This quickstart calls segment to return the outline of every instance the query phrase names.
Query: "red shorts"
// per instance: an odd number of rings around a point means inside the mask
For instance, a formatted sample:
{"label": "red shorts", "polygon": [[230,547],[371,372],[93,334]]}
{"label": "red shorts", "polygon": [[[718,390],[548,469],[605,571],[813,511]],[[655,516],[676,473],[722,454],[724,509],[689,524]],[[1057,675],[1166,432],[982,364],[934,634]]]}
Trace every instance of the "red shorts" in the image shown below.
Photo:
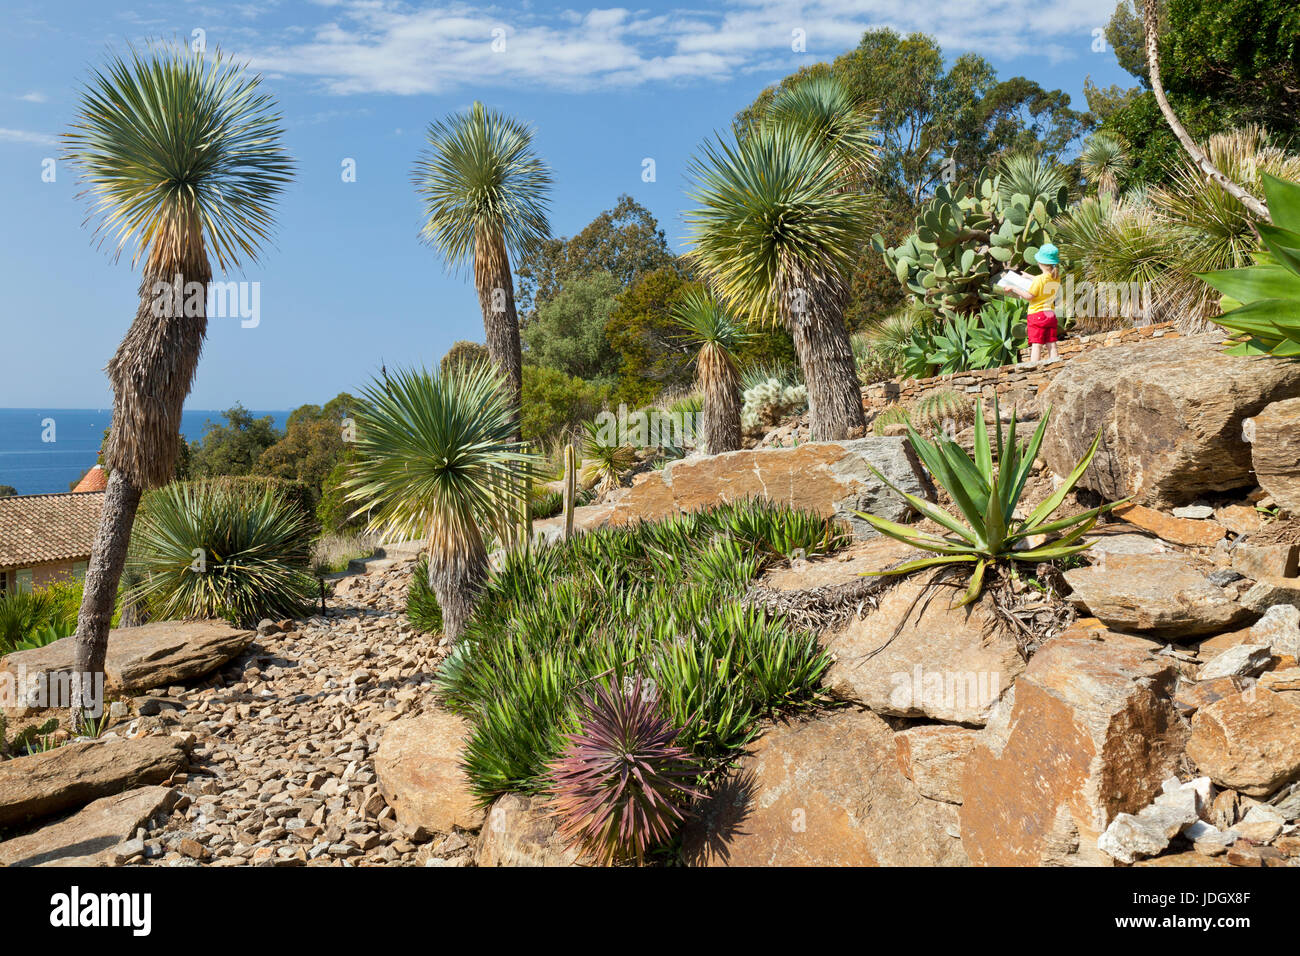
{"label": "red shorts", "polygon": [[1058,324],[1056,315],[1054,311],[1049,310],[1029,314],[1027,321],[1027,337],[1030,344],[1045,344],[1058,341]]}

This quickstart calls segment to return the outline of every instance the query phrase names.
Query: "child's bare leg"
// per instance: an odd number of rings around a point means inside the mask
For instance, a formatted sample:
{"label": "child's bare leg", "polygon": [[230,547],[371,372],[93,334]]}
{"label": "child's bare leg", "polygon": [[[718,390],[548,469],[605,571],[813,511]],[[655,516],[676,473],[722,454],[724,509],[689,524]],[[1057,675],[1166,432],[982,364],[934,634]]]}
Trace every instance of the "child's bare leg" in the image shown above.
{"label": "child's bare leg", "polygon": [[1052,362],[1059,360],[1059,355],[1056,342],[1054,341],[1049,344],[1049,351],[1047,361]]}
{"label": "child's bare leg", "polygon": [[1041,345],[1038,343],[1032,343],[1030,353],[1030,362],[1033,363],[1040,361],[1041,351]]}

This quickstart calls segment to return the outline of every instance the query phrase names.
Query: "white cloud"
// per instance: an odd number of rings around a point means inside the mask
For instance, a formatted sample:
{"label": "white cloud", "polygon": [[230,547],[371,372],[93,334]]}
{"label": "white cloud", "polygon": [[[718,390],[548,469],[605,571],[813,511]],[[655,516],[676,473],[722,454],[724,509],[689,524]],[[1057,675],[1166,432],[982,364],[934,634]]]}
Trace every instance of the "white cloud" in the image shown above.
{"label": "white cloud", "polygon": [[[334,94],[379,93],[412,94],[444,93],[467,84],[518,85],[564,90],[636,86],[646,83],[716,81],[783,62],[792,70],[803,63],[828,58],[856,44],[864,30],[887,25],[901,32],[921,31],[933,34],[947,52],[994,51],[999,58],[1038,54],[1051,63],[1089,53],[1093,28],[1104,25],[1115,3],[1109,0],[910,0],[729,0],[721,10],[676,10],[666,13],[610,7],[545,14],[476,7],[456,0],[420,6],[394,0],[315,0],[320,22],[284,30],[277,40],[240,51],[266,73],[313,79]],[[791,43],[797,29],[805,36],[806,51],[794,52]]]}
{"label": "white cloud", "polygon": [[35,103],[45,103],[48,97],[43,93],[39,91],[30,91],[19,96],[18,99],[26,102]]}
{"label": "white cloud", "polygon": [[4,128],[0,127],[0,142],[12,142],[53,146],[58,145],[58,139],[53,135],[23,130]]}

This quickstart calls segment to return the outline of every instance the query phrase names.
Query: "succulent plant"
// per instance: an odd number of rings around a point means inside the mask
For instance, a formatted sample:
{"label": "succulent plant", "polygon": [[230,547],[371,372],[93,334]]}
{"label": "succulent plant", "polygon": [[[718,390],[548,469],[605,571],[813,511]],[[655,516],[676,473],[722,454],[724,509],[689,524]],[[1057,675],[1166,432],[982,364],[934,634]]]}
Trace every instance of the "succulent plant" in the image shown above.
{"label": "succulent plant", "polygon": [[883,256],[904,288],[938,315],[949,317],[976,313],[994,296],[993,281],[1004,270],[1032,263],[1039,247],[1053,236],[1052,218],[1068,205],[1068,190],[1057,173],[1042,162],[1008,160],[1002,173],[981,172],[973,182],[939,186],[916,220],[916,231],[895,248],[887,248],[878,234],[872,243]]}
{"label": "succulent plant", "polygon": [[980,312],[979,322],[971,335],[970,367],[976,369],[986,369],[1015,364],[1019,361],[1019,351],[1028,344],[1026,334],[1027,304],[1022,300],[999,299],[988,303]]}
{"label": "succulent plant", "polygon": [[642,861],[647,851],[670,840],[678,826],[686,819],[688,803],[700,796],[690,782],[701,769],[692,754],[675,743],[679,731],[660,714],[651,688],[638,678],[612,688],[598,687],[593,695],[580,697],[585,714],[576,733],[565,735],[566,749],[550,764],[550,808],[560,817],[559,836],[606,864],[630,860]]}
{"label": "succulent plant", "polygon": [[910,412],[903,405],[891,405],[879,412],[872,423],[873,434],[883,435],[887,426],[898,424],[910,425]]}
{"label": "succulent plant", "polygon": [[808,401],[806,384],[789,384],[776,377],[771,377],[745,390],[742,395],[741,425],[743,431],[750,432],[777,424],[784,416],[802,411],[807,405]]}
{"label": "succulent plant", "polygon": [[967,394],[947,388],[941,388],[928,393],[917,400],[910,414],[910,422],[922,435],[934,435],[950,431],[957,431],[974,422],[975,414],[974,402]]}

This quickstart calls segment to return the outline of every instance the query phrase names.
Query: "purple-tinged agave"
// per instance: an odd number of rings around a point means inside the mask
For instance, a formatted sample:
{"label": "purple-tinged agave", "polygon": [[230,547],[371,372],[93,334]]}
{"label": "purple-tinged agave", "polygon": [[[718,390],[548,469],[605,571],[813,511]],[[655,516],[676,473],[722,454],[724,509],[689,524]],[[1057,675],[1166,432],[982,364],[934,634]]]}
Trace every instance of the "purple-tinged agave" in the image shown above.
{"label": "purple-tinged agave", "polygon": [[692,753],[674,744],[679,731],[659,714],[651,689],[638,679],[616,690],[598,688],[594,695],[581,697],[586,712],[577,733],[566,735],[567,747],[550,765],[550,807],[560,818],[559,835],[572,845],[580,847],[604,864],[643,859],[646,851],[671,839],[677,827],[686,819],[688,803],[701,795],[689,782],[700,770]]}

